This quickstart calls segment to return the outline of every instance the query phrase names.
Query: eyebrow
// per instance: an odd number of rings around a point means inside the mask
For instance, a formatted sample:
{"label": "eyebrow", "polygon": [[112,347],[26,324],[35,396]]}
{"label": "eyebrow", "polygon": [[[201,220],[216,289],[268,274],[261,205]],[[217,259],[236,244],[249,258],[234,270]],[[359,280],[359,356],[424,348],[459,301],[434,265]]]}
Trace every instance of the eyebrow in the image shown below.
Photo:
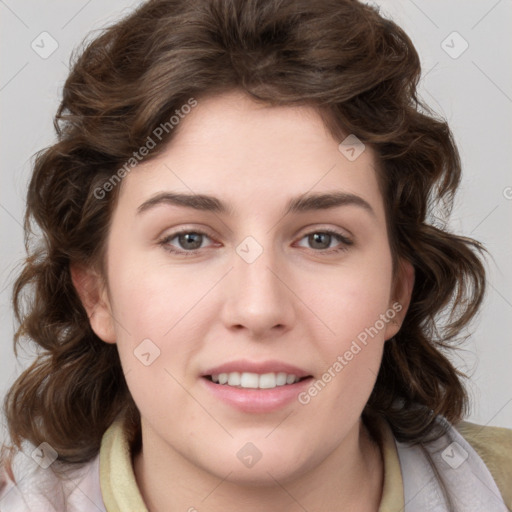
{"label": "eyebrow", "polygon": [[[350,193],[336,191],[327,193],[304,194],[289,200],[284,211],[284,215],[291,213],[300,213],[318,210],[324,210],[344,206],[356,206],[361,208],[376,217],[375,212],[369,203],[360,196]],[[165,204],[187,207],[197,210],[229,215],[233,215],[233,209],[219,199],[213,196],[202,194],[188,194],[168,192],[162,192],[149,199],[140,205],[137,210],[138,215],[157,206]]]}

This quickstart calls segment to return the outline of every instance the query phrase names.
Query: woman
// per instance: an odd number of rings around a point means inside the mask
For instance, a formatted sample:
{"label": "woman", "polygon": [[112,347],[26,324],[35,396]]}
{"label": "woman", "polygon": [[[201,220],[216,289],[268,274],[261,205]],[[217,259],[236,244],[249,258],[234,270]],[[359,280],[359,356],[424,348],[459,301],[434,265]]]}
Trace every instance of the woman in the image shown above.
{"label": "woman", "polygon": [[[59,141],[38,155],[27,195],[26,236],[34,220],[45,236],[28,258],[14,288],[14,304],[20,327],[16,337],[29,336],[43,349],[35,362],[14,384],[4,402],[13,448],[5,451],[1,510],[97,510],[120,511],[200,510],[361,511],[505,511],[512,506],[512,431],[463,422],[468,400],[459,374],[444,353],[479,309],[486,285],[480,243],[428,224],[431,204],[450,204],[460,179],[460,160],[447,123],[431,115],[415,96],[421,64],[407,34],[368,6],[354,1],[149,1],[91,42],[78,58],[66,82],[56,119]],[[30,285],[32,301],[23,310],[21,298]]]}

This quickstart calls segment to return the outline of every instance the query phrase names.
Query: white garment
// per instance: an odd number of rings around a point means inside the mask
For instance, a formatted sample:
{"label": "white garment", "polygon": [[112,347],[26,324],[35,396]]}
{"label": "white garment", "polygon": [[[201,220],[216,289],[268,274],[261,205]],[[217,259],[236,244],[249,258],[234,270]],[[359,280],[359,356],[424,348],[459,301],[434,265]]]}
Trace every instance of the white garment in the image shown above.
{"label": "white garment", "polygon": [[[10,481],[6,487],[0,492],[0,512],[106,512],[100,489],[99,454],[90,462],[80,466],[55,462],[46,469],[35,462],[29,454],[33,452],[35,447],[26,443],[27,448],[17,454],[14,458],[12,468],[17,485]],[[58,468],[63,470],[64,474],[55,472]]]}
{"label": "white garment", "polygon": [[396,442],[404,487],[405,512],[508,512],[508,509],[494,480],[487,467],[477,453],[458,431],[443,418],[438,417],[437,421],[445,426],[448,430],[445,435],[435,441],[414,446]]}

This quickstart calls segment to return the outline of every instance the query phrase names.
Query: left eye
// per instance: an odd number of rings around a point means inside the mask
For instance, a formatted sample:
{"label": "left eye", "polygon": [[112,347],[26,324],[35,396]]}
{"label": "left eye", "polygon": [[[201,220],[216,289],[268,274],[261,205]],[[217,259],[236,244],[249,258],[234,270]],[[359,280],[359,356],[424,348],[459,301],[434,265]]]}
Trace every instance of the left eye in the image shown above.
{"label": "left eye", "polygon": [[341,242],[341,247],[334,248],[334,251],[346,250],[346,246],[353,244],[349,239],[337,232],[328,230],[326,231],[319,231],[310,233],[304,236],[301,240],[306,239],[308,243],[312,245],[312,249],[313,248],[326,251],[328,249],[333,249],[331,245],[331,241],[336,241]]}
{"label": "left eye", "polygon": [[[199,231],[181,231],[167,236],[159,242],[165,249],[172,253],[181,254],[186,256],[193,255],[202,248],[204,248],[203,243],[205,239],[211,239],[206,233]],[[311,244],[311,248],[316,249],[316,252],[338,252],[347,249],[353,242],[345,236],[340,233],[330,230],[315,231],[305,235],[299,240],[301,241],[306,239],[308,244]],[[333,247],[330,243],[338,241],[338,246]],[[177,239],[178,248],[171,243]]]}

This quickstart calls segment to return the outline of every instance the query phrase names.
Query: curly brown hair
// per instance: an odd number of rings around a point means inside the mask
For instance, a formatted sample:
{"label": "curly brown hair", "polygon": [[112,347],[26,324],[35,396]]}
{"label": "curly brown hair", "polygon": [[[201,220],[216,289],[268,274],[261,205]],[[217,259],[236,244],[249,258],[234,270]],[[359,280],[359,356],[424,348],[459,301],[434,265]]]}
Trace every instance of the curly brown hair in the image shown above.
{"label": "curly brown hair", "polygon": [[[126,412],[135,431],[140,425],[140,415],[126,385],[116,346],[97,338],[71,279],[71,263],[104,269],[105,243],[120,186],[99,198],[97,192],[163,122],[191,97],[199,99],[233,89],[244,91],[254,99],[270,105],[311,105],[320,113],[334,138],[350,132],[375,150],[378,177],[385,203],[391,249],[395,263],[401,258],[412,263],[416,276],[411,302],[400,331],[385,344],[380,373],[364,414],[385,417],[398,440],[422,441],[432,434],[436,414],[456,423],[467,411],[467,397],[461,377],[446,355],[481,304],[486,284],[481,245],[474,240],[456,235],[428,221],[434,206],[450,209],[462,174],[459,155],[449,126],[420,101],[416,92],[421,70],[418,55],[409,37],[394,23],[380,16],[376,8],[351,0],[150,0],[79,49],[63,89],[63,97],[54,121],[58,142],[37,153],[27,197],[25,241],[28,256],[13,289],[13,305],[19,328],[15,334],[14,349],[25,337],[35,342],[40,349],[34,363],[13,383],[4,404],[12,444],[19,448],[24,438],[37,445],[45,440],[56,449],[61,460],[83,463],[97,454],[103,433],[119,413]],[[159,155],[178,130],[168,130],[146,160]],[[34,235],[34,224],[42,231],[42,237]]]}

